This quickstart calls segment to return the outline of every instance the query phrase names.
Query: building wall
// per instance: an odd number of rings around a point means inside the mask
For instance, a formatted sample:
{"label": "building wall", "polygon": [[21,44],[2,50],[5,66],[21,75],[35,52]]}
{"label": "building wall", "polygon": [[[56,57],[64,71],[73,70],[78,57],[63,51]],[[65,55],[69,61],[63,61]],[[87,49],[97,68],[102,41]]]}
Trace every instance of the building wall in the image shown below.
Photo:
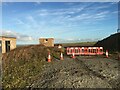
{"label": "building wall", "polygon": [[48,47],[54,47],[54,38],[40,38],[39,40],[40,44],[42,44]]}
{"label": "building wall", "polygon": [[0,41],[2,41],[2,53],[6,53],[6,50],[5,41],[10,41],[10,50],[17,48],[16,47],[16,38],[8,37],[0,37]]}

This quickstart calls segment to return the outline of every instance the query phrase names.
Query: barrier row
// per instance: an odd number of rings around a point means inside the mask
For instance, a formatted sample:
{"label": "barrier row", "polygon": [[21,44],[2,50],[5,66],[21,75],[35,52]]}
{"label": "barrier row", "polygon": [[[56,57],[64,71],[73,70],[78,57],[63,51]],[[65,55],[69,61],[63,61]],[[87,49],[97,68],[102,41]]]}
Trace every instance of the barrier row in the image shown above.
{"label": "barrier row", "polygon": [[103,53],[103,47],[67,47],[66,51],[67,49],[67,55],[72,55],[74,53],[76,55],[102,55]]}

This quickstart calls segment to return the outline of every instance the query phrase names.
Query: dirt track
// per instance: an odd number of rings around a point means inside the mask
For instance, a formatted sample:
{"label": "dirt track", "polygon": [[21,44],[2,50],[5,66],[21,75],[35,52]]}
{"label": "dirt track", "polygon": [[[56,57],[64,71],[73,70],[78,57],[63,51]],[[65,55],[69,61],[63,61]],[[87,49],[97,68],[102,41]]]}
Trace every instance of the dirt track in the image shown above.
{"label": "dirt track", "polygon": [[120,87],[120,83],[118,73],[119,64],[118,60],[109,59],[101,57],[93,57],[87,56],[89,57],[80,56],[75,59],[72,59],[68,57],[65,57],[63,61],[57,60],[52,61],[52,62],[45,65],[42,71],[39,75],[37,75],[33,83],[28,87],[32,87],[37,88],[35,87],[44,88],[118,88]]}

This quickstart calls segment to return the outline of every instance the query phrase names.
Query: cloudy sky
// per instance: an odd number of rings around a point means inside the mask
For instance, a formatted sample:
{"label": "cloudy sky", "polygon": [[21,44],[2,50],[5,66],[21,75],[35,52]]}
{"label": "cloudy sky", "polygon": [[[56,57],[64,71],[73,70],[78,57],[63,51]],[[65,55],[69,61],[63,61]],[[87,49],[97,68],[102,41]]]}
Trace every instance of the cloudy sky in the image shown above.
{"label": "cloudy sky", "polygon": [[12,36],[17,37],[17,43],[20,44],[24,44],[22,43],[29,44],[35,44],[39,43],[38,39],[41,37],[54,37],[56,43],[59,42],[68,42],[93,41],[100,40],[110,35],[111,34],[116,33],[116,31],[118,27],[118,3],[114,2],[55,2],[9,2],[6,2],[2,3],[2,26],[1,31],[2,29],[2,35]]}

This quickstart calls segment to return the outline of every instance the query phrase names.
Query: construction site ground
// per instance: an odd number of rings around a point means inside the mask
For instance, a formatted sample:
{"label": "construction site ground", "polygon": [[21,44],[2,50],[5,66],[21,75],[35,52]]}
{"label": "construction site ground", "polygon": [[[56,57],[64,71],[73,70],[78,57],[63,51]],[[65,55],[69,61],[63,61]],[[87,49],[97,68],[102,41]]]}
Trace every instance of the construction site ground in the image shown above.
{"label": "construction site ground", "polygon": [[64,57],[64,60],[57,60],[57,59],[46,65],[45,66],[43,69],[43,72],[40,73],[35,81],[30,87],[32,87],[37,88],[35,87],[44,88],[116,88],[120,87],[119,72],[119,61],[108,58],[103,57],[87,56],[78,56],[74,59],[71,58],[67,56],[68,57]]}
{"label": "construction site ground", "polygon": [[59,57],[60,57],[60,53],[58,53],[56,49],[50,49],[51,51],[51,62],[46,62],[48,54],[47,51],[49,49],[43,46],[36,45],[34,46],[30,46],[18,48],[8,53],[2,55],[2,86],[4,89],[7,88],[120,88],[120,81],[119,77],[120,73],[119,74],[120,64],[120,59],[119,61],[117,57],[111,56],[110,53],[108,58],[107,59],[105,55],[91,56],[76,56],[76,58],[74,59],[64,53],[64,60],[60,60]]}

